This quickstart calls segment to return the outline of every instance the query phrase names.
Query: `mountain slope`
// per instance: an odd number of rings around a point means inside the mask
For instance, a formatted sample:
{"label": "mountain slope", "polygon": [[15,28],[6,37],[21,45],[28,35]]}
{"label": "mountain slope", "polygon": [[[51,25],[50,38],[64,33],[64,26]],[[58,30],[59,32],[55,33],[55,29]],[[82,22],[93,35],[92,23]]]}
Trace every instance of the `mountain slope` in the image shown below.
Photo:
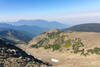
{"label": "mountain slope", "polygon": [[81,43],[81,39],[76,37],[77,38],[71,38],[73,39],[69,38],[68,33],[69,32],[62,32],[58,30],[54,29],[53,30],[47,31],[42,34],[39,36],[35,38],[33,38],[33,40],[28,44],[31,45],[32,48],[37,48],[44,47],[46,49],[52,49],[53,51],[58,50],[62,50],[60,51],[67,50],[71,50],[73,52],[77,52],[79,50],[80,52],[80,48],[82,48],[84,46],[82,42]]}
{"label": "mountain slope", "polygon": [[28,36],[32,37],[32,38],[41,33],[45,31],[46,30],[48,30],[46,28],[42,28],[35,26],[22,25],[20,26],[15,26],[14,29],[16,30],[23,31],[23,33],[28,35]]}
{"label": "mountain slope", "polygon": [[13,26],[9,24],[5,23],[0,23],[0,28],[12,28]]}
{"label": "mountain slope", "polygon": [[13,45],[8,43],[9,42],[6,42],[1,39],[0,40],[0,67],[34,67],[32,66],[37,67],[46,67],[50,65],[51,64],[45,63],[42,61],[37,59],[33,56],[27,54],[26,52],[19,48]]}
{"label": "mountain slope", "polygon": [[[88,49],[91,48],[89,49],[100,47],[98,44],[100,44],[99,42],[100,38],[99,40],[100,34],[100,33],[96,33],[92,32],[91,33],[87,32],[81,32],[67,31],[61,31],[54,29],[53,30],[47,31],[38,36],[34,38],[33,39],[33,40],[29,42],[29,46],[33,48],[38,48],[42,47],[46,49],[52,49],[53,51],[57,50],[64,51],[68,51],[74,53],[78,53],[78,52],[83,55],[88,55]],[[94,44],[96,45],[93,45]]]}
{"label": "mountain slope", "polygon": [[64,30],[71,30],[75,31],[88,32],[100,32],[100,23],[86,23],[88,24],[84,24],[76,25],[66,29]]}
{"label": "mountain slope", "polygon": [[6,41],[8,41],[14,43],[26,43],[30,40],[32,39],[26,35],[25,35],[22,33],[21,32],[10,29],[9,29],[7,30],[0,31],[0,37],[4,39]]}
{"label": "mountain slope", "polygon": [[[98,59],[100,55],[100,33],[92,32],[84,32],[68,31],[61,31],[54,29],[53,30],[47,31],[39,35],[29,42],[29,44],[24,46],[25,45],[19,45],[19,47],[25,50],[29,53],[36,56],[36,57],[40,58],[44,60],[48,60],[49,63],[53,64],[53,67],[70,67],[68,66],[73,67],[73,66],[76,67],[89,67],[93,66],[95,67],[100,66],[99,62],[100,59]],[[52,59],[55,59],[59,62],[53,62]]]}

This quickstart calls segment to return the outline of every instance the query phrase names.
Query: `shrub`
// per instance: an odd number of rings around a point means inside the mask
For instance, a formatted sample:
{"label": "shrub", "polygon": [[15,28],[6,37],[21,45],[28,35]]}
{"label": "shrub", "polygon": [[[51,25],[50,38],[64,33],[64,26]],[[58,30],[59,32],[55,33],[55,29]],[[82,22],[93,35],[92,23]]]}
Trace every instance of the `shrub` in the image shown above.
{"label": "shrub", "polygon": [[35,44],[30,47],[34,48],[38,48],[37,44]]}
{"label": "shrub", "polygon": [[59,44],[54,44],[53,46],[52,44],[53,51],[57,50],[61,48],[61,45]]}
{"label": "shrub", "polygon": [[45,40],[41,40],[38,42],[36,43],[40,46],[38,47],[41,47],[44,41]]}
{"label": "shrub", "polygon": [[45,49],[49,49],[52,48],[52,45],[48,45],[44,46]]}
{"label": "shrub", "polygon": [[89,54],[95,54],[100,55],[100,48],[96,47],[93,49],[88,49],[87,52]]}
{"label": "shrub", "polygon": [[87,52],[89,54],[93,54],[94,53],[93,49],[88,49]]}
{"label": "shrub", "polygon": [[82,50],[79,49],[85,46],[84,45],[83,43],[82,43],[80,38],[75,38],[73,41],[72,47],[74,52],[75,53],[82,52],[83,54]]}
{"label": "shrub", "polygon": [[66,44],[65,43],[64,47],[67,48],[71,46],[72,46],[71,41],[72,40],[68,40]]}
{"label": "shrub", "polygon": [[99,54],[100,56],[100,48],[95,47],[93,50],[95,54]]}

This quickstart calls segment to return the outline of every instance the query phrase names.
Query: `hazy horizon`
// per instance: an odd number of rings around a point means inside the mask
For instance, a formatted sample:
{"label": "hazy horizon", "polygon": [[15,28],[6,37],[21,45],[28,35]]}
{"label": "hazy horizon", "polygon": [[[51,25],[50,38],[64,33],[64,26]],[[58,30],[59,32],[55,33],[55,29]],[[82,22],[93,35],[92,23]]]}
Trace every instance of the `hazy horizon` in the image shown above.
{"label": "hazy horizon", "polygon": [[7,21],[5,22],[11,21],[26,20],[34,20],[39,19],[51,21],[56,21],[66,24],[75,24],[90,23],[100,23],[99,20],[100,22],[100,0],[0,0],[0,21]]}

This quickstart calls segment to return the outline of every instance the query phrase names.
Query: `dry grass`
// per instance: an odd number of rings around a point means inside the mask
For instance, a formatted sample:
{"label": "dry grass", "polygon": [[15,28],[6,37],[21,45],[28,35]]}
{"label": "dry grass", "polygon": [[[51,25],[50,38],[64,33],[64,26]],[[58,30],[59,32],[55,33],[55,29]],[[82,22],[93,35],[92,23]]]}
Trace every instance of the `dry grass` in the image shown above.
{"label": "dry grass", "polygon": [[[68,52],[64,52],[54,51],[53,53],[53,51],[49,49],[50,50],[46,50],[42,48],[34,49],[36,48],[29,48],[29,44],[28,46],[22,45],[18,45],[19,47],[23,49],[28,53],[29,53],[38,58],[41,58],[41,60],[48,62],[54,65],[51,67],[100,67],[100,56],[96,55],[86,56],[87,57],[83,56],[80,56],[80,54],[73,54]],[[84,44],[86,49],[97,47],[100,47],[100,33],[90,32],[72,32],[74,33],[70,33],[68,34],[69,38],[75,38],[76,37],[81,38]],[[55,63],[50,60],[53,58],[57,59],[60,61],[57,63]]]}

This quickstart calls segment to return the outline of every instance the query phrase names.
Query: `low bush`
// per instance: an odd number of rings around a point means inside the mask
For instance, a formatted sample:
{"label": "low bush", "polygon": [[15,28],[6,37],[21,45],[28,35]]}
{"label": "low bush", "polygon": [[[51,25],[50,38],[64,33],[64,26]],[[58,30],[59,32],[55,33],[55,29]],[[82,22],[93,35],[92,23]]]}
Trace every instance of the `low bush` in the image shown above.
{"label": "low bush", "polygon": [[52,45],[52,47],[53,51],[57,50],[61,48],[61,45],[59,44],[56,44]]}
{"label": "low bush", "polygon": [[40,48],[35,44],[30,47],[32,48]]}
{"label": "low bush", "polygon": [[87,52],[89,54],[95,54],[100,55],[100,48],[96,47],[93,49],[88,49]]}
{"label": "low bush", "polygon": [[72,40],[68,40],[64,46],[66,48],[71,47],[72,46],[71,41]]}

